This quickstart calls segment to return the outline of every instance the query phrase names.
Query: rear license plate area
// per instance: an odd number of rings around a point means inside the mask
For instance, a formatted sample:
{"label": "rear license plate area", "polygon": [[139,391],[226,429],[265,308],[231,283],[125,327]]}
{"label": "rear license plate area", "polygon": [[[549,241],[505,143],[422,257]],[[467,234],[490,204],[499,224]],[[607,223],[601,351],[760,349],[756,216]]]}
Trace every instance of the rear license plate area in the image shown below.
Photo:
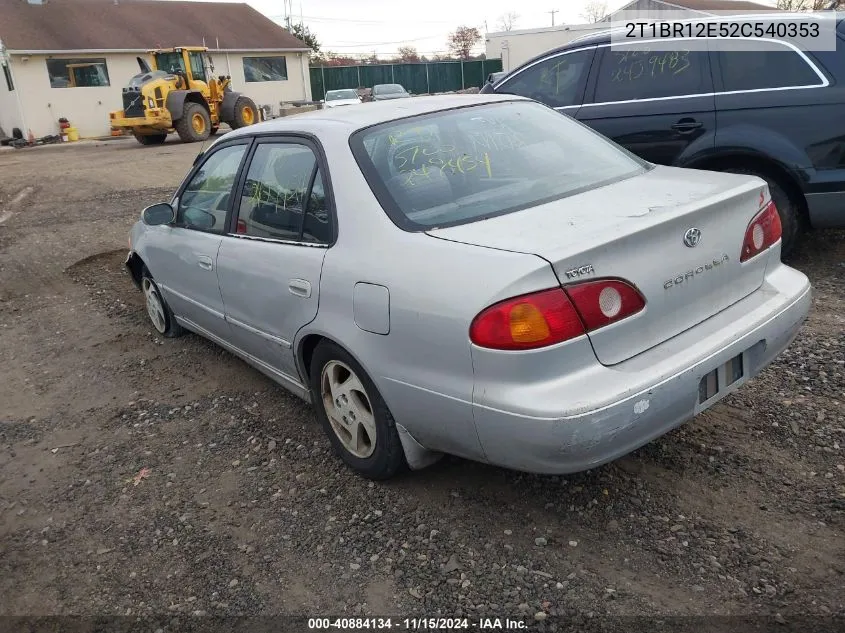
{"label": "rear license plate area", "polygon": [[745,376],[743,354],[739,354],[723,364],[704,375],[700,380],[698,392],[698,406],[710,404],[726,394],[729,387],[737,386]]}

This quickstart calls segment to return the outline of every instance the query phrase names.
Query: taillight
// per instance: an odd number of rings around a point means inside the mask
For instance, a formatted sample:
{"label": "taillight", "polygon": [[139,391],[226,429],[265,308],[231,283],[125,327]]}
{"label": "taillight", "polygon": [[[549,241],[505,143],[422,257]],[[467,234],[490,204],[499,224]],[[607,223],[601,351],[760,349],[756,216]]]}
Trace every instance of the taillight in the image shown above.
{"label": "taillight", "polygon": [[626,282],[614,279],[600,279],[568,286],[565,288],[580,316],[588,332],[636,314],[644,308],[645,302],[638,290]]}
{"label": "taillight", "polygon": [[470,328],[470,338],[474,344],[483,347],[504,350],[524,350],[544,347],[568,340],[640,312],[645,306],[645,300],[634,287],[624,281],[613,279],[601,279],[520,296],[497,303],[483,310],[473,321]]}
{"label": "taillight", "polygon": [[482,347],[504,350],[522,350],[538,348],[561,342],[584,334],[584,328],[575,309],[562,289],[555,288],[502,301],[483,310],[473,321],[470,328],[470,337],[473,343]]}
{"label": "taillight", "polygon": [[239,234],[246,234],[247,232],[247,226],[244,220],[242,219],[238,219],[237,222],[237,227],[236,232]]}
{"label": "taillight", "polygon": [[756,256],[774,244],[781,238],[782,226],[776,206],[772,200],[753,218],[746,231],[741,254],[740,261],[744,262]]}

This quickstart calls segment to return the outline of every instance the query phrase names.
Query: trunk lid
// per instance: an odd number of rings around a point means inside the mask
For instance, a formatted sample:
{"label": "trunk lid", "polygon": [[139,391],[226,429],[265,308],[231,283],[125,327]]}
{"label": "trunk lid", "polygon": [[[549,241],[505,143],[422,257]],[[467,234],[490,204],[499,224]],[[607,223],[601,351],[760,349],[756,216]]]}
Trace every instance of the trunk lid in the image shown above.
{"label": "trunk lid", "polygon": [[[535,254],[549,261],[563,285],[605,277],[621,278],[635,285],[646,299],[646,308],[632,317],[590,332],[589,337],[599,361],[606,365],[618,364],[692,327],[755,291],[763,283],[768,254],[740,264],[742,243],[748,224],[770,198],[764,181],[748,176],[657,166],[645,174],[627,180],[550,203],[472,223],[427,231],[433,237],[508,251]],[[685,245],[685,237],[690,228],[699,230],[699,241],[692,246]]]}

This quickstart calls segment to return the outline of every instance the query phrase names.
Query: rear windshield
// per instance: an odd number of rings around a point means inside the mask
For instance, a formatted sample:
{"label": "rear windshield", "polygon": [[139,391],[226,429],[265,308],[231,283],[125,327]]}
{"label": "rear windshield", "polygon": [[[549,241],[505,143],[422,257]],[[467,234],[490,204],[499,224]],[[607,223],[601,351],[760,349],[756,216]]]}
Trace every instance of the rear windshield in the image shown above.
{"label": "rear windshield", "polygon": [[354,154],[377,199],[396,224],[407,230],[420,230],[461,224],[538,205],[604,185],[643,172],[649,165],[581,124],[541,104],[525,100],[460,108],[390,122],[356,132],[349,140]]}

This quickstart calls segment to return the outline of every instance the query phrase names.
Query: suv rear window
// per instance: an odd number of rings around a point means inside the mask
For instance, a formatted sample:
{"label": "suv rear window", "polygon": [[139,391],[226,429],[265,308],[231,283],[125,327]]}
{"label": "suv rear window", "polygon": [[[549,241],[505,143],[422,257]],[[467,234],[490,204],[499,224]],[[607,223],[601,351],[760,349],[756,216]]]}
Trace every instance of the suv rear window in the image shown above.
{"label": "suv rear window", "polygon": [[790,87],[815,86],[824,83],[817,73],[798,52],[782,43],[758,41],[741,41],[731,42],[731,50],[720,50],[718,54],[724,91],[740,91],[760,89],[772,89]]}
{"label": "suv rear window", "polygon": [[385,123],[356,132],[349,141],[357,161],[381,205],[398,226],[407,230],[419,230],[461,224],[538,205],[608,184],[644,171],[647,164],[583,125],[540,104],[520,101],[459,108]]}

